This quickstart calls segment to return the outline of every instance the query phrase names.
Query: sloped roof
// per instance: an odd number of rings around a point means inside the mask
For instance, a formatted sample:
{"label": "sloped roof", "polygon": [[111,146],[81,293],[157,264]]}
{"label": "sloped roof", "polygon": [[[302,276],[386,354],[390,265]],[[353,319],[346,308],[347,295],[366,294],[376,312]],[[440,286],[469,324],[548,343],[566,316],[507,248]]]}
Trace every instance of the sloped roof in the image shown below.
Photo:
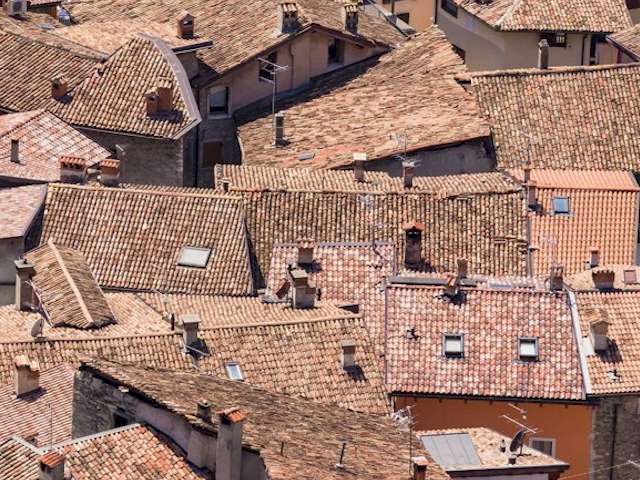
{"label": "sloped roof", "polygon": [[[409,454],[407,433],[400,431],[389,417],[353,412],[334,406],[311,402],[279,394],[269,393],[244,383],[219,379],[211,376],[148,369],[97,360],[82,364],[83,371],[129,388],[129,394],[140,397],[181,416],[199,429],[213,433],[217,430],[217,418],[207,424],[194,416],[197,398],[207,398],[215,411],[237,406],[248,413],[243,430],[243,446],[257,450],[271,478],[307,480],[344,478],[344,472],[334,467],[341,443],[347,441],[347,453],[343,460],[351,478],[406,479]],[[430,479],[442,480],[448,478],[442,469],[427,456]],[[416,441],[413,455],[423,453]],[[281,443],[285,439],[286,456],[281,454]],[[177,383],[190,388],[175,389]]]}
{"label": "sloped roof", "polygon": [[635,25],[623,30],[622,30],[610,35],[607,37],[608,41],[629,55],[633,60],[638,61],[640,58],[640,25]]}
{"label": "sloped roof", "polygon": [[[45,210],[42,243],[53,237],[57,244],[76,249],[84,255],[99,284],[104,287],[134,290],[158,290],[171,293],[242,295],[252,293],[252,278],[249,260],[242,199],[223,195],[169,193],[160,191],[78,186],[59,184],[51,184],[49,188]],[[184,246],[209,249],[211,254],[204,268],[195,268],[177,265]]]}
{"label": "sloped roof", "polygon": [[529,161],[532,168],[587,170],[640,170],[640,137],[636,134],[640,129],[640,99],[630,93],[640,81],[640,65],[617,65],[609,66],[555,68],[548,70],[514,70],[480,74],[472,77],[472,83],[481,113],[486,116],[491,127],[496,153],[498,168],[521,168]]}
{"label": "sloped roof", "polygon": [[[162,40],[146,35],[140,34],[114,52],[98,70],[90,73],[61,100],[52,99],[46,107],[65,121],[76,126],[161,138],[177,139],[200,122],[201,118],[187,76],[181,63],[172,51]],[[173,95],[172,111],[151,116],[147,115],[144,94],[157,87],[159,82],[165,78],[171,83]]]}
{"label": "sloped roof", "polygon": [[477,17],[493,28],[500,31],[556,31],[579,32],[594,32],[601,33],[614,32],[630,26],[632,22],[624,0],[494,0],[487,2],[479,2],[475,0],[453,0],[456,4],[472,15]]}
{"label": "sloped roof", "polygon": [[[60,180],[60,168],[59,161],[62,155],[84,158],[91,163],[96,163],[111,156],[111,153],[87,137],[53,115],[43,110],[4,115],[0,116],[0,176],[35,181],[51,182]],[[11,139],[19,140],[19,163],[11,161]]]}
{"label": "sloped roof", "polygon": [[[391,284],[387,288],[387,312],[378,312],[378,318],[388,326],[386,339],[387,383],[390,392],[530,399],[580,400],[584,398],[582,376],[577,347],[573,336],[571,315],[565,294],[522,289],[486,288],[462,288],[462,293],[452,300],[447,298],[442,287]],[[464,358],[448,358],[443,353],[443,337],[444,333],[462,333],[464,337]],[[538,339],[539,361],[518,361],[518,337],[533,337]],[[405,332],[414,327],[416,338],[411,338]]]}
{"label": "sloped roof", "polygon": [[44,204],[47,189],[47,185],[30,185],[18,187],[0,189],[0,238],[13,238],[25,236],[32,225]]}
{"label": "sloped roof", "polygon": [[[351,164],[353,152],[366,152],[370,159],[383,158],[398,154],[489,137],[488,125],[479,114],[474,97],[457,83],[454,76],[465,71],[464,63],[440,30],[435,26],[412,38],[390,53],[343,71],[320,78],[312,88],[285,98],[276,105],[277,110],[284,113],[286,146],[273,146],[273,137],[271,108],[250,107],[236,114],[239,135],[244,153],[243,164],[254,165],[292,167],[333,168]],[[406,149],[403,141],[394,138],[394,134],[406,134]],[[299,156],[304,153],[314,155],[312,159],[300,160]]]}

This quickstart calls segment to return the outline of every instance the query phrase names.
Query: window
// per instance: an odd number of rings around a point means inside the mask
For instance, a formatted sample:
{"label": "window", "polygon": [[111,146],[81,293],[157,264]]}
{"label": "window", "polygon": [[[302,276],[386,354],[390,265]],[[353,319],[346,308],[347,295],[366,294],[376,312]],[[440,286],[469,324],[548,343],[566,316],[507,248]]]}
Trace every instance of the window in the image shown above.
{"label": "window", "polygon": [[344,42],[338,39],[332,38],[330,41],[328,48],[328,65],[335,64],[340,64],[343,62]]}
{"label": "window", "polygon": [[125,413],[119,407],[117,411],[113,413],[113,428],[117,428],[125,426],[129,424],[130,423]]}
{"label": "window", "polygon": [[520,361],[537,361],[539,356],[538,343],[538,339],[530,337],[520,337],[518,340],[518,353]]}
{"label": "window", "polygon": [[259,61],[259,81],[264,81],[269,83],[273,83],[275,79],[275,67],[271,64],[277,64],[278,58],[277,51],[273,51],[264,59],[267,61]]}
{"label": "window", "polygon": [[543,453],[550,456],[555,456],[555,439],[549,438],[530,438],[529,443],[530,447]]}
{"label": "window", "polygon": [[458,16],[458,8],[454,0],[441,0],[441,8],[448,13],[453,16],[456,17]]}
{"label": "window", "polygon": [[566,33],[562,32],[550,32],[541,34],[541,39],[547,40],[549,47],[557,47],[566,48],[567,44],[567,38]]}
{"label": "window", "polygon": [[244,379],[240,366],[237,362],[228,362],[224,365],[228,376],[231,380],[240,381],[244,381]]}
{"label": "window", "polygon": [[409,24],[410,18],[410,13],[406,12],[404,13],[399,13],[396,15],[398,19],[399,19],[404,22],[404,23]]}
{"label": "window", "polygon": [[627,284],[633,284],[638,283],[637,280],[637,273],[635,269],[627,269],[629,270],[624,270],[624,283]]}
{"label": "window", "polygon": [[209,92],[209,114],[213,116],[222,115],[227,115],[229,112],[229,87],[225,86],[217,86],[212,88]]}
{"label": "window", "polygon": [[181,251],[178,266],[198,268],[204,268],[207,266],[211,253],[211,249],[206,248],[188,247],[183,247]]}
{"label": "window", "polygon": [[444,334],[443,339],[443,352],[446,357],[462,357],[464,354],[464,340],[462,334]]}
{"label": "window", "polygon": [[553,214],[558,215],[569,215],[570,211],[570,203],[568,197],[553,197],[552,203],[553,205]]}

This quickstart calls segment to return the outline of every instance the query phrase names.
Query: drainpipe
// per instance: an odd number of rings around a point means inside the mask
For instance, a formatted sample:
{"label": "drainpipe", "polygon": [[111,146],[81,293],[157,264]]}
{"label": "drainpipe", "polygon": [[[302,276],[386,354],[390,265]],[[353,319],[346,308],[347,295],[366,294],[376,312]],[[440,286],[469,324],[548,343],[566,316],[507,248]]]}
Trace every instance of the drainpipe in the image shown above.
{"label": "drainpipe", "polygon": [[389,386],[388,385],[388,361],[387,356],[388,340],[388,297],[387,280],[385,276],[382,281],[383,281],[384,295],[384,352],[384,379],[385,387]]}
{"label": "drainpipe", "polygon": [[612,423],[612,439],[610,449],[609,475],[609,480],[613,480],[614,476],[615,454],[615,450],[617,429],[618,409],[619,405],[615,403],[614,407]]}
{"label": "drainpipe", "polygon": [[581,61],[581,65],[585,66],[583,65],[585,65],[584,59],[585,60],[584,56],[585,50],[585,43],[588,36],[588,34],[584,34],[583,37],[582,46]]}
{"label": "drainpipe", "polygon": [[288,48],[290,57],[290,89],[294,89],[294,71],[295,61],[293,51],[293,42],[289,42]]}

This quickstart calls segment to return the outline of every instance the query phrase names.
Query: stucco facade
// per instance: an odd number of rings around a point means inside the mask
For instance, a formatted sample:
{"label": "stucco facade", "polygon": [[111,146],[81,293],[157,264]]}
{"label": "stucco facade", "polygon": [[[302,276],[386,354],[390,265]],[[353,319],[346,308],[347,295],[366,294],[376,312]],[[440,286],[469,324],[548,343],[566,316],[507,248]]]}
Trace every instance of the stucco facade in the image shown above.
{"label": "stucco facade", "polygon": [[379,0],[383,7],[398,16],[406,22],[408,14],[408,24],[417,31],[423,31],[435,23],[434,13],[435,11],[435,0]]}

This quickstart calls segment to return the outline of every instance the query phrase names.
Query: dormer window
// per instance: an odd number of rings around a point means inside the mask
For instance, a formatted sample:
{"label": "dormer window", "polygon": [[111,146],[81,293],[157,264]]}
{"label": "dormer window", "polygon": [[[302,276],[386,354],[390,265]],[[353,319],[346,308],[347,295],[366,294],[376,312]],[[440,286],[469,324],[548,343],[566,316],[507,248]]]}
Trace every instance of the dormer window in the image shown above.
{"label": "dormer window", "polygon": [[553,197],[552,203],[553,209],[553,215],[570,215],[570,203],[568,197],[557,196],[559,197]]}
{"label": "dormer window", "polygon": [[238,381],[244,381],[244,377],[241,370],[240,365],[236,362],[225,362],[225,368],[227,375],[231,380]]}
{"label": "dormer window", "polygon": [[520,337],[518,340],[518,352],[519,360],[524,361],[537,361],[539,358],[539,351],[538,338],[532,337]]}
{"label": "dormer window", "polygon": [[464,356],[464,338],[463,334],[458,333],[452,334],[447,333],[443,335],[443,352],[445,357],[454,358],[459,358]]}

